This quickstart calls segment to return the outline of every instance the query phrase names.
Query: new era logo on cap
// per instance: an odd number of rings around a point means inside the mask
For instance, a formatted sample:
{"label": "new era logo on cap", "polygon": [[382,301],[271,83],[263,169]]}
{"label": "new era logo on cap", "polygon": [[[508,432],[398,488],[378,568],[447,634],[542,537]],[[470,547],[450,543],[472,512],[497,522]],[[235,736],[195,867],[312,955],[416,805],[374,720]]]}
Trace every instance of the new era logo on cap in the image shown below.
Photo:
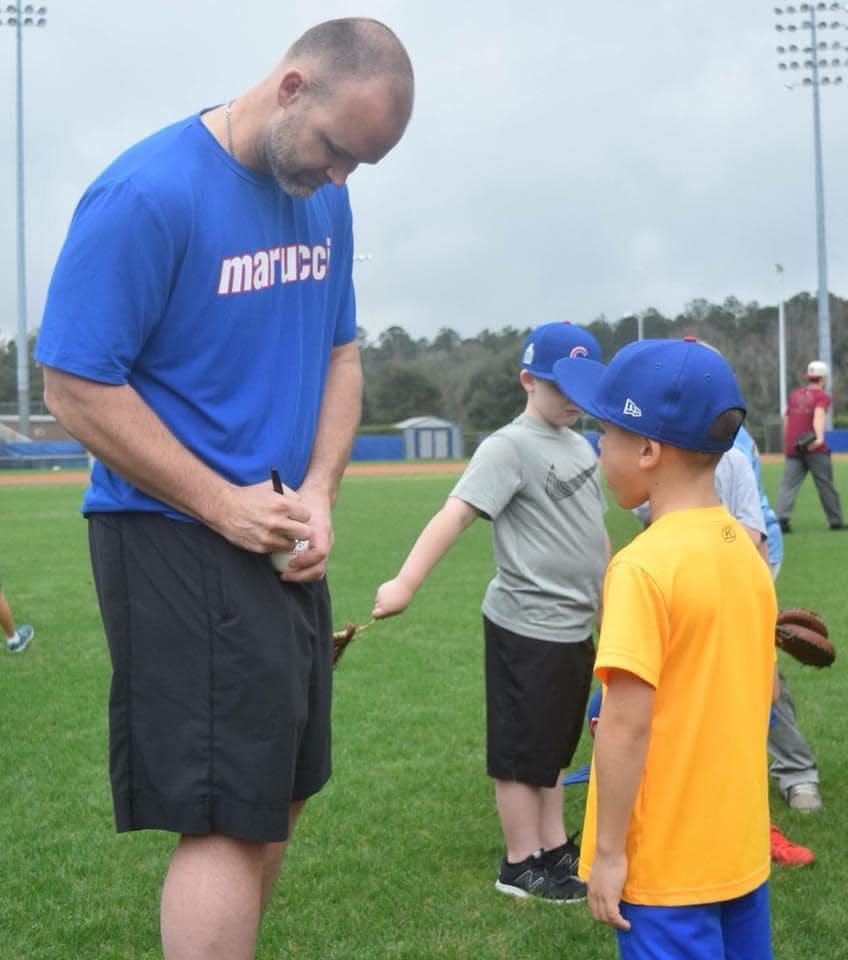
{"label": "new era logo on cap", "polygon": [[642,412],[638,405],[631,399],[627,398],[624,405],[623,412],[624,416],[640,417],[642,416]]}
{"label": "new era logo on cap", "polygon": [[530,343],[524,352],[522,359],[522,364],[528,366],[532,365],[535,353],[534,344]]}

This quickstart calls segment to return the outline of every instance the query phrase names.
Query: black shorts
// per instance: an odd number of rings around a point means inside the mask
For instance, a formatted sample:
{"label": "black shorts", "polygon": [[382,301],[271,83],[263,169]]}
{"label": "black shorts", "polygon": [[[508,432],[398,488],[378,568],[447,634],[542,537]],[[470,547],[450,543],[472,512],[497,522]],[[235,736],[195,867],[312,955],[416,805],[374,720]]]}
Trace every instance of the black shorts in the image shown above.
{"label": "black shorts", "polygon": [[89,516],[89,539],[96,586],[113,668],[110,701],[110,769],[117,831],[160,829],[195,835],[220,834],[251,841],[281,841],[289,835],[289,802],[305,799],[320,789],[330,776],[330,733],[332,624],[327,581],[305,584],[282,583],[266,557],[239,549],[203,525],[170,520],[155,513],[103,513]]}
{"label": "black shorts", "polygon": [[576,643],[561,643],[525,637],[498,626],[484,616],[487,723],[487,773],[493,778],[505,781],[517,781],[531,786],[550,787],[557,785],[561,770],[570,764],[581,735],[591,685],[595,654],[592,638]]}

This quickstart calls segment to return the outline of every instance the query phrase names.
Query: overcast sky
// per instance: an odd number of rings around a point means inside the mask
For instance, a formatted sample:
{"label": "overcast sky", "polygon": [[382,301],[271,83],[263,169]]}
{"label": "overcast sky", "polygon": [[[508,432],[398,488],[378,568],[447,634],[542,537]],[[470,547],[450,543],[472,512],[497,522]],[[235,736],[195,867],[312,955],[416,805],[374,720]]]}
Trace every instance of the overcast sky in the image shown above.
{"label": "overcast sky", "polygon": [[[358,253],[372,255],[355,266],[360,322],[372,339],[394,324],[415,336],[431,338],[445,326],[472,337],[485,328],[522,327],[560,318],[585,323],[603,314],[610,320],[652,306],[672,316],[694,298],[778,301],[781,288],[774,265],[781,262],[785,295],[817,287],[811,91],[786,89],[777,65],[774,5],[760,0],[582,0],[503,2],[260,0],[225,3],[214,0],[49,0],[48,28],[24,31],[25,141],[29,327],[38,327],[51,271],[75,205],[85,187],[123,148],[169,122],[235,96],[271,71],[293,39],[316,21],[349,14],[372,15],[394,28],[411,53],[418,87],[414,114],[404,140],[377,168],[360,168],[350,180]],[[848,83],[823,91],[823,144],[831,292],[848,297]],[[16,336],[15,181],[15,34],[5,26],[0,32],[3,95],[0,101],[0,265],[0,336]]]}

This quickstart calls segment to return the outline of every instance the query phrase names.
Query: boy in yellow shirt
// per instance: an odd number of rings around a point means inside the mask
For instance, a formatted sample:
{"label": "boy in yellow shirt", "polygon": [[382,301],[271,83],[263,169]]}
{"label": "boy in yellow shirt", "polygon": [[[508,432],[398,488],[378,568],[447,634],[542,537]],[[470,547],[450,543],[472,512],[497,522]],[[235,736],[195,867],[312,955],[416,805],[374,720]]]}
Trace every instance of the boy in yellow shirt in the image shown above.
{"label": "boy in yellow shirt", "polygon": [[[607,367],[592,361],[561,361],[553,367],[575,403],[602,422],[601,465],[611,492],[622,507],[632,508],[649,499],[652,524],[614,557],[605,578],[602,625],[595,672],[604,685],[603,711],[597,728],[581,852],[580,876],[589,882],[588,900],[594,917],[616,928],[622,960],[769,960],[771,956],[767,879],[770,865],[766,741],[774,665],[775,594],[769,573],[751,540],[716,497],[714,474],[719,458],[732,446],[746,408],[731,368],[719,354],[688,337],[680,341],[645,340],[622,347]],[[714,837],[722,837],[722,856],[715,855]]]}

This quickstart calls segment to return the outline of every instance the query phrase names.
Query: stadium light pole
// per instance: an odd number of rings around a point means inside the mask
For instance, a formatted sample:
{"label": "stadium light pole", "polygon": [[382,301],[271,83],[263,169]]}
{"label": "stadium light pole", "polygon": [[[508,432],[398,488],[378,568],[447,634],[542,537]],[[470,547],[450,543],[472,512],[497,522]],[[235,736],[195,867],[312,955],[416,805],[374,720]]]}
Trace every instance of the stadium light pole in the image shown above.
{"label": "stadium light pole", "polygon": [[[817,3],[790,4],[773,8],[777,21],[775,28],[780,35],[781,41],[777,48],[779,69],[791,73],[799,70],[803,75],[799,83],[787,82],[789,90],[797,86],[811,87],[813,94],[813,150],[815,162],[816,222],[816,247],[818,263],[818,359],[824,361],[833,376],[833,363],[830,334],[830,296],[827,286],[827,243],[825,226],[824,177],[822,166],[820,88],[844,84],[843,70],[848,66],[847,50],[839,40],[819,39],[820,35],[827,38],[846,27],[846,21],[838,16],[846,10],[842,3],[821,1]],[[833,426],[833,412],[827,411],[827,427]]]}
{"label": "stadium light pole", "polygon": [[782,264],[776,264],[775,267],[779,282],[778,329],[779,365],[779,415],[782,419],[786,409],[787,389],[786,348],[785,317],[785,299],[783,285],[783,268]]}
{"label": "stadium light pole", "polygon": [[[839,40],[819,39],[820,35],[827,38],[846,27],[846,22],[838,16],[847,9],[839,2],[814,2],[773,8],[777,19],[776,28],[782,39],[777,48],[779,70],[791,73],[799,71],[803,74],[799,83],[787,82],[786,87],[806,86],[812,89],[818,277],[817,311],[818,327],[818,358],[827,364],[833,378],[827,261],[821,130],[820,87],[844,84],[843,71],[848,63],[843,45]],[[827,427],[832,426],[832,410],[827,412]]]}
{"label": "stadium light pole", "polygon": [[0,24],[14,28],[16,33],[16,98],[17,142],[17,379],[18,409],[18,433],[29,437],[29,347],[28,342],[25,243],[23,102],[22,37],[24,27],[45,27],[47,23],[47,6],[9,4],[4,9],[0,8]]}

